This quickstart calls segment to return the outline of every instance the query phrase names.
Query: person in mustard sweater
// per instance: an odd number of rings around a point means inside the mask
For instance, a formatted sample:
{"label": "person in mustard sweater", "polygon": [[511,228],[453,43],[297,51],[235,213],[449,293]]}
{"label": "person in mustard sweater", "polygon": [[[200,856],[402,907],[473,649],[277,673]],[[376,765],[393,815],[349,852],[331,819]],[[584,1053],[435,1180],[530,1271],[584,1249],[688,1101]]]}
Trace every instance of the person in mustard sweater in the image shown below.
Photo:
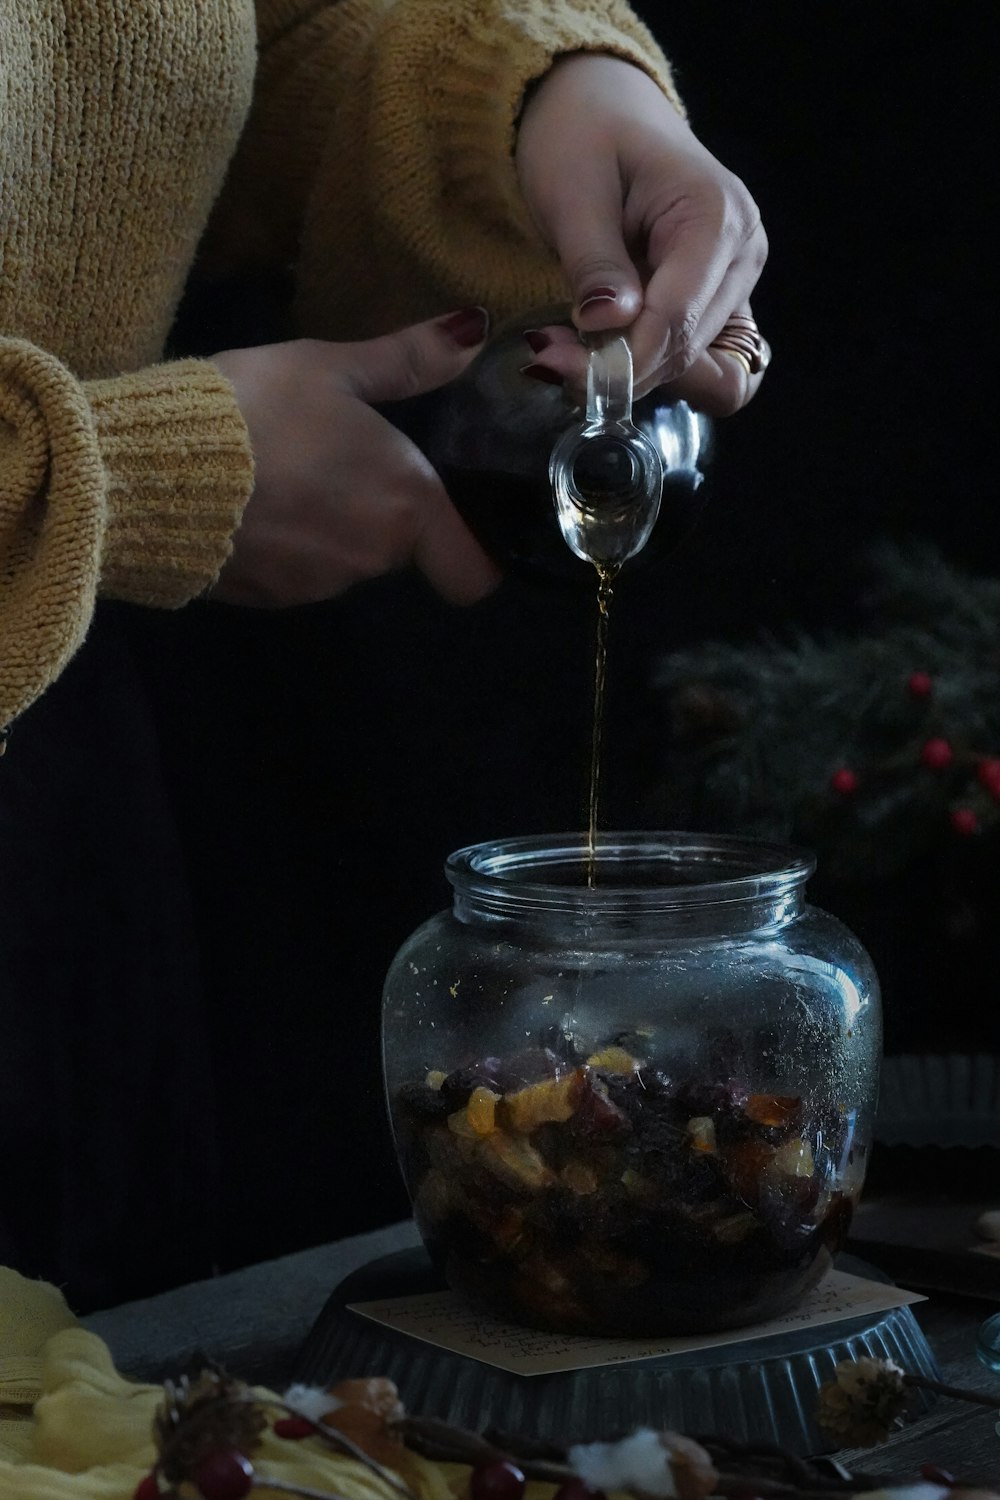
{"label": "person in mustard sweater", "polygon": [[[499,574],[455,513],[436,474],[372,405],[437,387],[461,372],[496,321],[535,305],[569,300],[580,329],[629,328],[640,390],[665,381],[694,403],[721,415],[742,407],[758,387],[768,352],[759,337],[751,357],[724,346],[729,317],[746,315],[767,248],[751,195],[692,135],[663,53],[623,0],[164,0],[0,0],[0,727],[10,738],[0,770],[0,904],[32,887],[35,912],[44,908],[53,865],[24,832],[32,797],[51,810],[47,750],[105,715],[108,743],[122,744],[130,730],[116,722],[114,649],[82,679],[101,651],[98,598],[169,610],[205,594],[241,605],[290,606],[329,598],[363,579],[415,565],[447,600],[471,604],[497,585]],[[163,350],[195,260],[204,273],[290,270],[295,339],[217,353],[212,359],[165,359]],[[71,1224],[45,1234],[46,1262],[20,1248],[17,1171],[0,1197],[0,1256],[61,1280],[78,1249]],[[524,378],[578,379],[583,348],[554,331],[531,332]],[[0,958],[9,993],[26,991],[40,944],[21,923]],[[77,793],[53,819],[50,849],[87,843]],[[120,823],[102,838],[137,838],[142,815],[119,803]],[[78,1203],[101,1191],[101,1170],[72,1172]],[[22,1015],[45,1016],[45,983],[39,979]],[[67,988],[84,984],[77,957],[67,948]],[[15,1001],[0,1034],[20,1035]],[[39,1130],[29,1095],[27,1137]],[[83,1258],[100,1259],[99,1233]],[[37,1188],[35,1162],[21,1174]]]}

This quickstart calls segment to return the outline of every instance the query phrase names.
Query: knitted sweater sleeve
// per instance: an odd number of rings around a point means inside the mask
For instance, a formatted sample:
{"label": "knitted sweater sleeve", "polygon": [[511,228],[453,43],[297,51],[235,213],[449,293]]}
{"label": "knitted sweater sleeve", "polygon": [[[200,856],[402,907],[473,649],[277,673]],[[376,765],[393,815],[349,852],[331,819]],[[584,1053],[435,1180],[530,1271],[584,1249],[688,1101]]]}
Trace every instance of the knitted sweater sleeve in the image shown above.
{"label": "knitted sweater sleeve", "polygon": [[217,215],[211,250],[220,265],[279,263],[296,268],[298,329],[314,337],[363,337],[460,305],[485,303],[496,318],[568,296],[561,269],[530,221],[519,193],[513,159],[516,123],[528,87],[563,53],[588,49],[620,55],[650,73],[680,110],[669,66],[647,29],[621,0],[258,0],[260,59],[254,108]]}
{"label": "knitted sweater sleeve", "polygon": [[0,337],[0,729],[18,715],[53,681],[84,639],[98,593],[169,608],[183,604],[210,584],[223,564],[253,482],[247,432],[228,384],[212,365],[197,360],[169,363],[117,378],[81,382],[53,355],[24,340]]}

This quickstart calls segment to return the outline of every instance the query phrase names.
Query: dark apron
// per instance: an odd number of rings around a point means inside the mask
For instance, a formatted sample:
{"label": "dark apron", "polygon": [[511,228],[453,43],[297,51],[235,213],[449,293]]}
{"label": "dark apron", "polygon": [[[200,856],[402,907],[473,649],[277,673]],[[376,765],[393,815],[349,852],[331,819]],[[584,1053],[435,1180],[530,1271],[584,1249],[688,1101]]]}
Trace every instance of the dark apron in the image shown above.
{"label": "dark apron", "polygon": [[4,1163],[0,1179],[0,1262],[59,1283],[78,1312],[106,1305],[212,1272],[217,1154],[198,955],[181,856],[161,778],[158,748],[142,686],[113,608],[104,607],[84,646],[58,681],[14,726],[0,769],[0,1038]]}

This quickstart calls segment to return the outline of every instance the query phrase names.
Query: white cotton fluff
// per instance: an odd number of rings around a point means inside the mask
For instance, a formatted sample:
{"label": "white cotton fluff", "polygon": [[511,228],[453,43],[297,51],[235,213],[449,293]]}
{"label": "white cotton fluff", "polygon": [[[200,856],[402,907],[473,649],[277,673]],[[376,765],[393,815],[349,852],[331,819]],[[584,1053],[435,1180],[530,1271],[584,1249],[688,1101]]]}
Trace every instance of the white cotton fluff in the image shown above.
{"label": "white cotton fluff", "polygon": [[675,1500],[678,1495],[671,1466],[671,1454],[655,1431],[643,1428],[617,1443],[598,1443],[573,1446],[568,1453],[568,1462],[578,1476],[591,1488],[607,1491],[632,1489],[667,1500]]}
{"label": "white cotton fluff", "polygon": [[312,1387],[302,1384],[294,1384],[284,1393],[283,1400],[288,1407],[298,1414],[318,1423],[324,1415],[339,1408],[343,1403],[328,1392],[317,1387]]}

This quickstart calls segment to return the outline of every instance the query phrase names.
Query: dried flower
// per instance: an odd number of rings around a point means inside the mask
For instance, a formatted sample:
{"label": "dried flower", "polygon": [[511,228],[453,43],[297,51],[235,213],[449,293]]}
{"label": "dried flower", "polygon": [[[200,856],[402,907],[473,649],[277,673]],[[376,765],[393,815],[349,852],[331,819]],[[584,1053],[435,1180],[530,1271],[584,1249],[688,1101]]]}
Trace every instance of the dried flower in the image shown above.
{"label": "dried flower", "polygon": [[820,1387],[817,1424],[844,1446],[871,1446],[886,1439],[892,1427],[896,1425],[906,1401],[903,1370],[890,1360],[864,1357],[853,1361],[842,1361],[835,1368],[835,1380]]}
{"label": "dried flower", "polygon": [[246,1385],[230,1377],[218,1366],[209,1364],[192,1376],[185,1375],[178,1382],[168,1381],[164,1387],[164,1402],[155,1415],[153,1434],[159,1458],[159,1471],[173,1486],[191,1477],[202,1461],[219,1450],[234,1450],[247,1455],[259,1446],[260,1436],[268,1423],[260,1407],[254,1402]]}

